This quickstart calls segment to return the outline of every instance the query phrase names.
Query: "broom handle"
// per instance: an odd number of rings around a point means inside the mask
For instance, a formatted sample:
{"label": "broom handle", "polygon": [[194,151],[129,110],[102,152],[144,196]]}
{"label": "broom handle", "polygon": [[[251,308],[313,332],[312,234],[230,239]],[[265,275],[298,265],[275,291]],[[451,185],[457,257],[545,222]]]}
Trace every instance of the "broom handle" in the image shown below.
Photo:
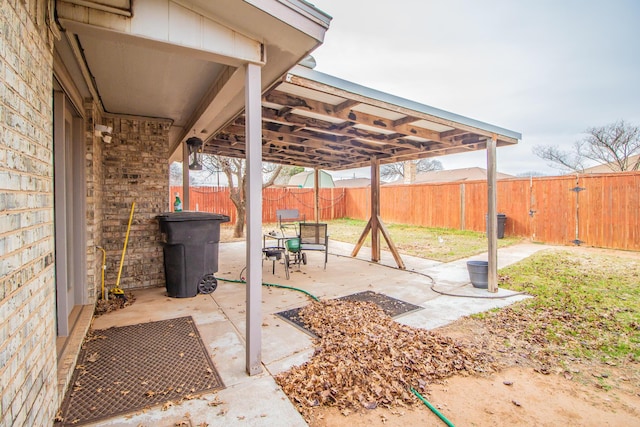
{"label": "broom handle", "polygon": [[115,288],[119,290],[119,285],[121,277],[122,270],[127,247],[128,240],[134,211],[135,205],[134,201],[132,204],[126,235],[122,253],[120,263],[119,270],[118,274]]}

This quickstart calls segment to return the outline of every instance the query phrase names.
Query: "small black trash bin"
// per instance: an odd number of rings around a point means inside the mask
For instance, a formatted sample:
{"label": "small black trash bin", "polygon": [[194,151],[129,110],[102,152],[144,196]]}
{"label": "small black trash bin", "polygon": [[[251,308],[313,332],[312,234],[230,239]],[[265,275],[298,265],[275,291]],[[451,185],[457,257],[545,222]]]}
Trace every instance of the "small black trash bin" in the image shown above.
{"label": "small black trash bin", "polygon": [[[500,239],[504,238],[504,231],[506,219],[506,214],[501,213],[497,213],[497,238]],[[488,233],[488,215],[489,214],[485,215],[486,229],[487,235]]]}
{"label": "small black trash bin", "polygon": [[166,286],[167,292],[170,297],[194,297],[198,292],[205,293],[212,293],[217,288],[217,281],[214,275],[218,269],[218,249],[220,237],[220,224],[231,220],[228,216],[214,213],[186,211],[182,212],[169,212],[156,216],[159,222],[160,230],[163,235],[163,245]]}

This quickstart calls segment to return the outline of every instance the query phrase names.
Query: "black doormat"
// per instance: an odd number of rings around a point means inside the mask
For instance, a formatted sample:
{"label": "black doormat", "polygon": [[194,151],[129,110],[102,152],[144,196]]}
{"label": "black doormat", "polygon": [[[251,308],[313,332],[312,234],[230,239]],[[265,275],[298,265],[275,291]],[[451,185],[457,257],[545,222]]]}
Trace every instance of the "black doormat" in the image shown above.
{"label": "black doormat", "polygon": [[222,389],[224,385],[211,360],[192,318],[188,316],[174,319],[92,331],[86,338],[78,358],[78,362],[59,414],[62,420],[57,422],[58,426],[76,426],[136,411],[171,401],[175,403],[183,399],[189,399],[204,392]]}
{"label": "black doormat", "polygon": [[[385,313],[394,319],[402,315],[423,309],[423,307],[393,298],[386,295],[369,291],[365,291],[337,298],[337,300],[372,302],[379,306]],[[305,326],[303,320],[299,317],[299,313],[302,307],[279,312],[274,314],[312,336],[317,338],[317,336]]]}

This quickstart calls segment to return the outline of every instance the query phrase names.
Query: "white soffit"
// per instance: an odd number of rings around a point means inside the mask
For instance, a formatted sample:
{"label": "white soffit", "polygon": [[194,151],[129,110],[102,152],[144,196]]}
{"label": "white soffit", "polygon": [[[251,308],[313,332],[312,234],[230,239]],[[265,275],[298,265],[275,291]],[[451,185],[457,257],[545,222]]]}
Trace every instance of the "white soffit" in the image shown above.
{"label": "white soffit", "polygon": [[222,69],[222,65],[177,53],[169,54],[142,46],[90,36],[79,36],[88,66],[94,77],[105,108],[108,112],[115,113],[168,118],[172,118],[177,126],[185,124],[190,114]]}
{"label": "white soffit", "polygon": [[432,122],[425,120],[420,120],[410,123],[414,126],[423,128],[436,131],[439,132],[443,132],[451,130],[455,128],[444,125]]}
{"label": "white soffit", "polygon": [[424,138],[411,135],[409,136],[402,137],[404,138],[402,139],[418,142],[428,142],[431,140]]}
{"label": "white soffit", "polygon": [[394,131],[377,127],[370,126],[362,124],[357,124],[352,127],[363,130],[365,130],[369,132],[380,134],[389,135],[394,133]]}
{"label": "white soffit", "polygon": [[284,82],[276,88],[281,92],[306,98],[332,105],[337,105],[347,100],[344,98],[337,96],[302,87],[285,82]]}
{"label": "white soffit", "polygon": [[331,123],[337,124],[340,123],[344,123],[344,119],[337,118],[330,116],[320,114],[298,109],[293,109],[291,112],[298,115],[316,119]]}
{"label": "white soffit", "polygon": [[381,117],[390,120],[397,120],[406,117],[404,114],[398,113],[392,111],[377,107],[365,104],[360,104],[350,108],[352,110]]}

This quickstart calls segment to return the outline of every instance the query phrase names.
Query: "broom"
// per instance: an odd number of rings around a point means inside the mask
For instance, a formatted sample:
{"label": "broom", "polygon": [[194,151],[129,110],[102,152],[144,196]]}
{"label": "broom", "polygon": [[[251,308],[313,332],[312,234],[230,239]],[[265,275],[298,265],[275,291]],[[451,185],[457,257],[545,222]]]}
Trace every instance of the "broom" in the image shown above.
{"label": "broom", "polygon": [[119,287],[123,265],[127,247],[130,230],[135,207],[135,203],[133,201],[129,218],[127,230],[120,262],[119,270],[115,287],[110,290],[110,293],[119,298],[126,300],[126,296],[124,291]]}

